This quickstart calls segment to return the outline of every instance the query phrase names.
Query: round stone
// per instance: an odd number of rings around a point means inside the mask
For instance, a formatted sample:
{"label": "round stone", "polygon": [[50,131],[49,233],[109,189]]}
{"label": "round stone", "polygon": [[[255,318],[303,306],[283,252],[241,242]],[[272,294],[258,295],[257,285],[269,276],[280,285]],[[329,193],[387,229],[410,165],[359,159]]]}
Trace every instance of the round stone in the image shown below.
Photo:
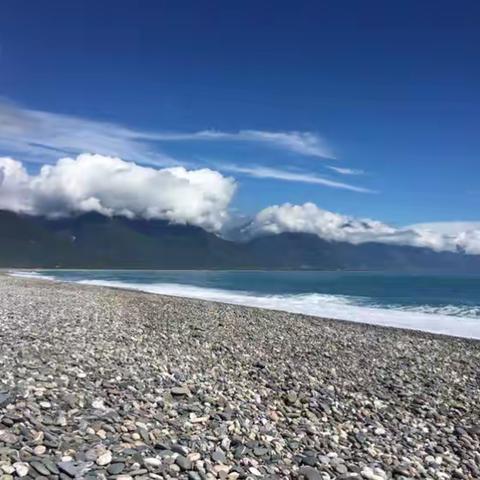
{"label": "round stone", "polygon": [[146,466],[151,466],[149,467],[157,468],[161,466],[162,462],[160,459],[152,457],[148,457],[150,458],[145,458],[143,461]]}
{"label": "round stone", "polygon": [[175,460],[177,465],[183,470],[190,470],[192,467],[192,462],[182,455],[179,455]]}
{"label": "round stone", "polygon": [[123,463],[113,463],[109,465],[107,470],[109,474],[113,475],[117,475],[121,473],[124,470],[125,466]]}
{"label": "round stone", "polygon": [[107,451],[103,453],[96,459],[96,463],[100,466],[104,466],[110,464],[112,460],[112,454],[111,452],[107,450]]}
{"label": "round stone", "polygon": [[40,456],[44,454],[45,454],[46,450],[47,450],[45,446],[43,445],[39,445],[35,447],[33,451],[35,455]]}

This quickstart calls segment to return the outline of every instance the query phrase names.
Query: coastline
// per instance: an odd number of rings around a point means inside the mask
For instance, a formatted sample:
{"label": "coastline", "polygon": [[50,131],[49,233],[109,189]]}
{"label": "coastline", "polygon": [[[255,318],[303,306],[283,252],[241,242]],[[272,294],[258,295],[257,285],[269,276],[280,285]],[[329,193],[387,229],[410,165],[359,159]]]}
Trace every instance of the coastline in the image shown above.
{"label": "coastline", "polygon": [[480,343],[474,340],[338,320],[329,320],[278,311],[104,287],[0,276],[1,371],[8,372],[0,380],[0,445],[20,454],[0,466],[7,475],[27,470],[27,477],[37,477],[66,478],[148,478],[282,478],[335,479],[480,478],[480,411],[477,400],[480,396]]}
{"label": "coastline", "polygon": [[[382,303],[371,305],[357,300],[353,291],[345,295],[341,290],[334,293],[280,293],[280,294],[250,291],[250,285],[237,286],[235,289],[223,288],[223,283],[217,281],[207,286],[196,282],[195,279],[179,280],[175,276],[165,279],[151,278],[139,282],[123,276],[91,278],[89,276],[72,278],[60,276],[51,271],[38,271],[18,270],[5,272],[10,275],[22,278],[36,278],[59,282],[64,282],[136,291],[171,297],[200,300],[231,305],[236,305],[299,314],[322,320],[327,319],[409,330],[426,332],[439,335],[480,340],[480,323],[475,312],[464,311],[460,313],[455,305],[447,305],[439,309],[433,308],[428,304],[410,308],[382,306]],[[137,273],[149,273],[153,271],[132,270]],[[179,271],[160,271],[175,274]],[[369,295],[375,296],[375,292],[370,289]],[[123,269],[122,273],[131,272]],[[277,282],[273,277],[270,282]],[[61,270],[63,274],[69,270]],[[73,273],[81,272],[73,269]],[[224,282],[229,283],[228,277]],[[365,296],[364,291],[360,297]]]}

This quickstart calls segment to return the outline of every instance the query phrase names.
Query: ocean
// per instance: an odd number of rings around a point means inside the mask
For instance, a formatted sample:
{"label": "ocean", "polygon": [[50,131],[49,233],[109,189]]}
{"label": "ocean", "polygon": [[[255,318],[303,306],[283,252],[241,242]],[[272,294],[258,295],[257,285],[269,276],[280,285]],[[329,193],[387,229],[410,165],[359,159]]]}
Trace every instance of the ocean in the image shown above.
{"label": "ocean", "polygon": [[412,329],[458,336],[480,339],[480,275],[403,274],[367,272],[269,271],[182,271],[110,270],[43,270],[35,272],[11,272],[19,276],[34,276],[53,280],[140,290],[153,293],[185,297],[301,313],[321,317]]}

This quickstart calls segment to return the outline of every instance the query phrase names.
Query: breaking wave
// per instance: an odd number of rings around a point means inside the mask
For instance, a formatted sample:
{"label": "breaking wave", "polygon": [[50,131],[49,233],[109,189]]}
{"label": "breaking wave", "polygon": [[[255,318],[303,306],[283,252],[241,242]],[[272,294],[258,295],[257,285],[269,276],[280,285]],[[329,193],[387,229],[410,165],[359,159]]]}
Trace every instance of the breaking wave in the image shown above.
{"label": "breaking wave", "polygon": [[[315,293],[289,294],[263,294],[252,292],[210,288],[178,283],[139,283],[122,281],[81,279],[73,282],[85,285],[94,285],[142,291],[150,293],[218,302],[310,315],[318,317],[409,329],[456,336],[480,339],[480,305],[471,307],[451,305],[441,306],[419,305],[414,306],[395,304],[388,305],[375,303],[375,299],[368,299],[361,297]],[[26,278],[41,278],[51,280],[59,280],[54,277],[37,272],[11,272],[10,275]]]}

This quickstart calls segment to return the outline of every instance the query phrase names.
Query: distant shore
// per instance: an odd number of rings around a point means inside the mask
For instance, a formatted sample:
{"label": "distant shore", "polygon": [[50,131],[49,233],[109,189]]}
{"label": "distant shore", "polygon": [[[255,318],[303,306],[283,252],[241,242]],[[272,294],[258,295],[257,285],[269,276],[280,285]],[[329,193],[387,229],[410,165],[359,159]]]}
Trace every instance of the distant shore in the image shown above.
{"label": "distant shore", "polygon": [[10,452],[0,459],[0,469],[6,477],[41,478],[115,478],[122,480],[157,478],[209,479],[263,478],[352,479],[480,479],[480,342],[413,331],[331,320],[261,309],[107,288],[0,276],[0,451]]}

